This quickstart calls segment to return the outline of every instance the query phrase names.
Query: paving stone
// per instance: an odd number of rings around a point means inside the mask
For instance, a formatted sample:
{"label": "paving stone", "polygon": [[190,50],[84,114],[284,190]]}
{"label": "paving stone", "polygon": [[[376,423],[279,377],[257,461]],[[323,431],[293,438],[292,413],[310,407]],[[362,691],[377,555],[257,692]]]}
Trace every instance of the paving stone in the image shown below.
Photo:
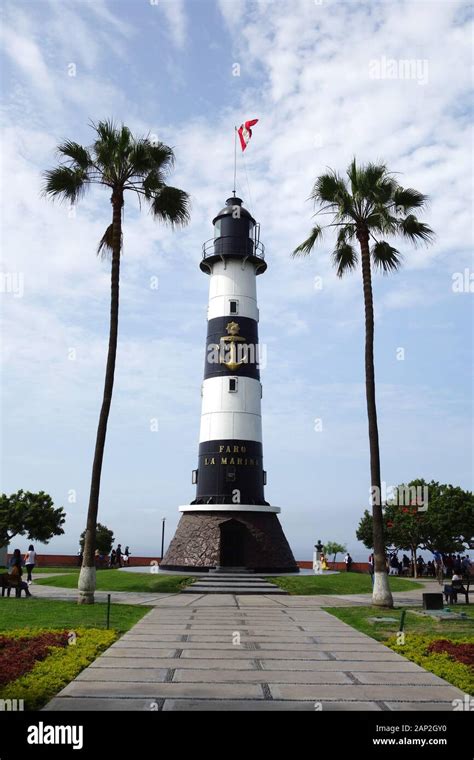
{"label": "paving stone", "polygon": [[283,683],[296,684],[300,683],[313,684],[347,684],[352,683],[351,679],[344,673],[336,671],[321,672],[295,671],[266,671],[256,670],[252,671],[232,670],[201,670],[183,669],[177,668],[173,678],[173,682],[199,682],[203,681],[225,683],[241,682],[252,683]]}
{"label": "paving stone", "polygon": [[[274,699],[292,699],[301,700],[306,698],[323,701],[335,700],[340,701],[354,700],[352,701],[365,700],[384,701],[389,700],[393,702],[399,701],[414,702],[427,700],[427,686],[395,686],[390,684],[382,685],[325,685],[323,691],[316,686],[302,684],[298,685],[270,684],[269,688]],[[430,700],[434,702],[444,702],[458,697],[462,692],[447,684],[443,686],[430,686]]]}
{"label": "paving stone", "polygon": [[344,661],[328,659],[316,660],[293,660],[277,658],[275,659],[267,659],[267,652],[254,652],[258,657],[260,663],[265,670],[270,670],[279,669],[326,671],[333,670],[342,672],[365,671],[370,672],[411,672],[414,664],[406,660],[404,662],[368,661],[358,661],[350,660]]}
{"label": "paving stone", "polygon": [[[394,652],[384,646],[380,651],[368,651],[362,646],[357,654],[353,652],[348,652],[334,651],[334,657],[338,660],[346,660],[350,659],[364,661],[383,661],[388,662],[393,661],[397,661],[402,658]],[[326,645],[328,650],[331,650],[330,645]]]}
{"label": "paving stone", "polygon": [[414,670],[404,673],[398,671],[390,673],[385,670],[377,673],[371,672],[361,672],[357,670],[350,671],[352,675],[364,684],[387,684],[400,685],[405,684],[433,686],[447,685],[445,681],[435,675],[420,669],[420,671]]}
{"label": "paving stone", "polygon": [[94,668],[90,667],[81,672],[75,681],[106,681],[109,683],[116,681],[124,682],[124,681],[147,682],[164,682],[168,673],[168,669],[148,667],[144,668]]}
{"label": "paving stone", "polygon": [[[181,636],[182,636],[190,632],[185,630],[184,629],[183,633],[163,633],[160,637],[160,641],[164,643],[167,647],[170,641],[181,641]],[[115,642],[114,647],[125,646],[134,646],[134,642],[129,640],[122,637],[122,638]]]}
{"label": "paving stone", "polygon": [[189,683],[144,683],[80,681],[76,680],[71,683],[61,692],[59,696],[84,697],[96,696],[101,697],[128,697],[132,695],[144,698],[149,697],[155,699],[170,697],[176,698],[181,697],[227,699],[264,699],[263,692],[259,684],[249,684],[241,683],[237,684]]}
{"label": "paving stone", "polygon": [[43,708],[43,711],[91,711],[95,712],[112,711],[122,711],[126,712],[137,711],[150,711],[151,700],[140,698],[133,699],[125,698],[92,698],[84,697],[80,698],[68,697],[56,697]]}
{"label": "paving stone", "polygon": [[444,702],[424,702],[420,701],[412,702],[389,702],[385,700],[384,703],[388,710],[393,711],[417,711],[415,712],[426,711],[430,712],[437,711],[447,711],[452,712],[453,708],[451,700]]}
{"label": "paving stone", "polygon": [[[315,711],[314,704],[310,701],[299,701],[265,700],[260,701],[210,700],[167,699],[164,703],[163,711],[249,711],[253,712],[274,711],[285,711],[289,712],[304,711]],[[381,707],[372,702],[344,703],[340,704],[328,702],[323,707],[324,711],[343,711],[347,710],[366,711],[380,711]]]}
{"label": "paving stone", "polygon": [[193,638],[190,640],[205,642],[205,641],[225,643],[230,640],[232,641],[234,633],[239,633],[242,642],[266,643],[269,644],[275,643],[284,644],[291,649],[293,644],[304,644],[308,645],[313,644],[311,637],[302,635],[286,636],[283,634],[280,636],[253,636],[245,633],[243,628],[241,629],[237,626],[230,630],[227,635],[215,636],[206,636],[194,633],[192,629],[186,632]]}
{"label": "paving stone", "polygon": [[[319,652],[303,653],[287,651],[285,654],[285,660],[303,660],[307,661],[328,659],[324,652]],[[250,656],[255,657],[259,657],[258,650],[252,651],[237,649],[229,651],[228,657],[231,659],[248,658]],[[180,659],[187,658],[193,658],[200,657],[199,650],[184,649]],[[282,655],[281,651],[265,651],[264,655],[265,659],[281,659]],[[222,658],[222,652],[215,652],[216,658]],[[212,654],[208,650],[206,657],[211,658]]]}
{"label": "paving stone", "polygon": [[161,657],[174,657],[177,647],[167,649],[156,647],[146,646],[145,644],[137,645],[133,643],[127,644],[123,644],[119,641],[115,645],[104,652],[103,656],[106,657],[148,657],[152,658]]}
{"label": "paving stone", "polygon": [[[229,659],[222,659],[190,658],[186,659],[180,658],[122,658],[108,657],[106,658],[102,656],[89,667],[94,668],[105,668],[109,669],[118,668],[145,668],[148,666],[158,668],[188,668],[197,669],[199,668],[211,670],[220,669],[229,669]],[[251,659],[255,653],[248,651],[246,654],[249,659],[232,659],[232,669],[252,670],[256,669],[255,661]],[[203,654],[208,655],[206,650]]]}

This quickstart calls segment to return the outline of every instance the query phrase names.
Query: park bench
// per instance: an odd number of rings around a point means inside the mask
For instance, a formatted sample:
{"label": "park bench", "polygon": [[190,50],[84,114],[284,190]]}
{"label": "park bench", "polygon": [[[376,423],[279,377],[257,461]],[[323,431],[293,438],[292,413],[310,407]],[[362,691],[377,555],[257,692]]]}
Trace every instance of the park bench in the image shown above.
{"label": "park bench", "polygon": [[458,600],[458,595],[463,595],[465,598],[465,603],[469,605],[469,595],[471,578],[469,577],[460,580],[456,580],[444,586],[444,594],[446,603],[455,604]]}
{"label": "park bench", "polygon": [[4,573],[5,574],[0,575],[0,583],[2,590],[2,597],[6,596],[5,595],[5,591],[7,592],[7,596],[10,597],[11,591],[13,588],[15,591],[15,595],[17,598],[21,596],[21,589],[19,583],[9,578],[8,574]]}

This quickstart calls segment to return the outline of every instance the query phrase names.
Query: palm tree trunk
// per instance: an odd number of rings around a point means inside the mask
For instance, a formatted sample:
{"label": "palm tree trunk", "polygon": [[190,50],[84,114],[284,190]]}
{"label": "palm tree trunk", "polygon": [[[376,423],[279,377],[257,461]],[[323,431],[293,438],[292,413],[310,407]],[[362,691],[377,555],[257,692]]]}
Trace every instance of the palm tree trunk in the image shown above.
{"label": "palm tree trunk", "polygon": [[79,592],[78,603],[93,604],[96,585],[95,550],[96,546],[96,529],[98,513],[101,476],[108,420],[111,403],[114,381],[118,332],[119,296],[120,257],[121,249],[121,217],[123,202],[123,191],[114,191],[112,196],[113,214],[112,258],[111,269],[111,301],[109,343],[102,403],[97,431],[94,457],[92,471],[90,493],[82,565],[79,578],[78,588]]}
{"label": "palm tree trunk", "polygon": [[370,455],[371,483],[371,494],[373,517],[374,576],[372,603],[377,606],[393,607],[393,599],[389,588],[386,564],[381,495],[381,484],[379,442],[375,393],[374,348],[374,322],[373,301],[368,229],[361,228],[357,230],[357,235],[361,249],[362,272],[365,310],[365,327],[366,333],[365,350],[366,395],[368,419]]}

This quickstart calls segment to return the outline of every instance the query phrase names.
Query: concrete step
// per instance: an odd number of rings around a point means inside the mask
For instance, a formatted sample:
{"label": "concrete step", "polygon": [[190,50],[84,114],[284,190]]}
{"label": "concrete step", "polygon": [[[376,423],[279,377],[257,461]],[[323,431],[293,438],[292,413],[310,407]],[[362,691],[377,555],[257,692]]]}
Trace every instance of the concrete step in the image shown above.
{"label": "concrete step", "polygon": [[273,586],[268,588],[252,587],[247,587],[243,588],[236,586],[228,586],[230,587],[221,586],[213,588],[208,586],[200,587],[192,585],[182,590],[181,593],[186,594],[209,594],[256,595],[260,594],[271,595],[287,595],[286,591],[280,588]]}
{"label": "concrete step", "polygon": [[192,585],[193,588],[208,589],[230,588],[239,589],[255,589],[259,590],[266,589],[273,589],[277,587],[271,584],[227,584],[223,583],[209,584],[204,584],[198,583]]}
{"label": "concrete step", "polygon": [[216,575],[212,575],[214,576],[206,577],[201,576],[198,578],[198,582],[203,582],[208,583],[214,582],[237,583],[264,583],[266,582],[264,578],[259,576],[236,576]]}
{"label": "concrete step", "polygon": [[218,566],[214,569],[209,570],[209,574],[253,574],[254,570],[243,567],[228,567]]}

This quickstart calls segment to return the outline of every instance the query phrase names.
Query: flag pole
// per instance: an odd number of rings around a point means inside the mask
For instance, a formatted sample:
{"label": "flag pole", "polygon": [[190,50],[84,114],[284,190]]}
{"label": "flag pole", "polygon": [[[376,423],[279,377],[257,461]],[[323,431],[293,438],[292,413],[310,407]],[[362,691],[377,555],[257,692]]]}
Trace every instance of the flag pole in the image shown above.
{"label": "flag pole", "polygon": [[233,188],[233,192],[234,198],[236,195],[236,166],[237,144],[237,128],[238,127],[234,126],[234,177]]}

